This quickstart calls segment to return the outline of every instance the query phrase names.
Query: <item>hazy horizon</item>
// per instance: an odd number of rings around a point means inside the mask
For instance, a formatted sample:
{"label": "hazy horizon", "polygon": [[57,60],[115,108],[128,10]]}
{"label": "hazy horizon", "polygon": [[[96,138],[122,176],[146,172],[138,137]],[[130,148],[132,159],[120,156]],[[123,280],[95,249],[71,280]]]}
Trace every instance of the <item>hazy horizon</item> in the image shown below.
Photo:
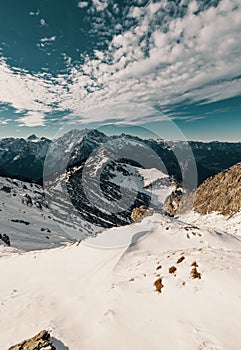
{"label": "hazy horizon", "polygon": [[[118,129],[117,128],[115,132],[108,132],[107,130],[103,130],[100,128],[85,128],[81,129],[76,129],[78,130],[82,130],[86,129],[91,130],[98,130],[104,133],[105,135],[110,136],[117,136],[123,134],[127,135],[128,136],[134,136],[138,137],[142,139],[162,139],[166,141],[180,141],[197,142],[210,143],[214,142],[241,143],[241,140],[230,140],[220,139],[222,140],[216,139],[197,139],[193,138],[187,139],[175,138],[177,139],[171,138],[161,138],[157,136],[153,135],[154,136],[143,135],[136,133],[132,131],[125,131],[127,132],[122,131],[118,131]],[[35,133],[36,132],[27,133],[24,135],[10,135],[0,136],[0,140],[6,138],[20,138],[27,139],[32,136],[35,136],[40,139],[41,138],[46,138],[50,140],[53,140],[59,137],[72,130],[77,130],[74,128],[62,133],[58,133],[58,135],[49,136],[45,134]]]}

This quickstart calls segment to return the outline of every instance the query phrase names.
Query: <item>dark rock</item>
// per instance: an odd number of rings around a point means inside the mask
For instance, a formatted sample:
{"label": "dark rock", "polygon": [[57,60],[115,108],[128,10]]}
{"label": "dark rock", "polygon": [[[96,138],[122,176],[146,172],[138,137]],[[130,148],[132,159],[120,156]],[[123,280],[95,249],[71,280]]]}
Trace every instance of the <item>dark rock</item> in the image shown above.
{"label": "dark rock", "polygon": [[6,234],[1,235],[0,233],[0,238],[3,242],[9,246],[11,245],[9,236]]}
{"label": "dark rock", "polygon": [[30,223],[23,220],[17,219],[11,219],[12,222],[21,223],[27,225],[31,224]]}
{"label": "dark rock", "polygon": [[4,186],[0,189],[3,191],[7,193],[11,193],[11,188],[7,186]]}

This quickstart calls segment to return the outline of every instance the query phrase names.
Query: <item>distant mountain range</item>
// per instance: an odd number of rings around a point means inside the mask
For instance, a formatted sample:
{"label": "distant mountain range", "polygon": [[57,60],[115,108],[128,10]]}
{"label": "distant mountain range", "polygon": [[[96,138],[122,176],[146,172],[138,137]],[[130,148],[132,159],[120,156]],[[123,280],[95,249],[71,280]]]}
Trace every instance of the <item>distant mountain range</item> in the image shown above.
{"label": "distant mountain range", "polygon": [[[163,140],[155,140],[153,139],[145,140],[129,135],[121,135],[125,136],[125,140],[133,140],[142,143],[154,151],[160,157],[166,168],[159,170],[167,171],[169,175],[173,175],[181,180],[181,175],[180,168],[174,153],[179,152],[185,152],[190,146],[195,157],[198,173],[198,185],[208,178],[241,161],[241,143],[215,142],[210,142],[206,143],[202,142],[190,141],[188,146],[187,142],[181,141],[166,142]],[[27,139],[19,138],[4,138],[0,140],[0,176],[6,176],[19,179],[41,183],[43,178],[43,170],[45,158],[49,148],[53,143],[52,141],[44,137],[39,138],[34,135],[30,135]],[[94,151],[108,142],[120,138],[120,136],[108,136],[97,130],[90,130],[86,129],[81,131],[77,130],[73,130],[67,133],[54,142],[54,157],[56,162],[58,158],[58,151],[65,149],[69,158],[67,162],[69,167],[82,164]],[[63,152],[59,152],[59,160],[62,160]]]}
{"label": "distant mountain range", "polygon": [[51,141],[48,139],[43,137],[38,139],[35,135],[32,135],[26,139],[20,138],[5,138],[0,140],[0,176],[11,177],[16,178],[21,180],[34,181],[36,182],[42,178],[43,168],[44,161]]}

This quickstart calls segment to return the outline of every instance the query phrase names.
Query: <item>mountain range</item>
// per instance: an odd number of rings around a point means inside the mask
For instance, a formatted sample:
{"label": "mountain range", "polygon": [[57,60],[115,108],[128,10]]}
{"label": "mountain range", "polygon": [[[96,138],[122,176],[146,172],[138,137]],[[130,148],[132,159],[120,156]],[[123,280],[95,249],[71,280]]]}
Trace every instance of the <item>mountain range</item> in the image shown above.
{"label": "mountain range", "polygon": [[[50,146],[54,143],[54,153],[55,161],[57,161],[58,148],[65,149],[69,156],[68,161],[69,166],[81,164],[96,150],[100,147],[121,137],[122,136],[108,136],[97,130],[90,130],[86,129],[82,131],[76,130],[70,131],[56,140],[50,140],[44,137],[39,138],[34,135],[29,136],[27,139],[19,138],[5,138],[0,140],[0,176],[6,176],[20,179],[21,180],[34,181],[39,183],[43,183],[43,172],[45,159]],[[175,153],[185,152],[191,149],[195,158],[198,174],[198,185],[202,183],[207,178],[216,174],[241,161],[241,143],[217,142],[208,142],[208,143],[192,141],[187,142],[181,141],[171,141],[148,139],[142,139],[134,136],[126,135],[122,135],[127,140],[133,140],[146,145],[158,155],[164,164],[169,175],[173,175],[179,179],[182,177],[179,165],[175,157]],[[59,152],[60,157],[63,155]]]}
{"label": "mountain range", "polygon": [[[1,139],[1,173],[11,177],[0,176],[0,214],[1,220],[0,253],[1,286],[0,293],[1,312],[0,325],[0,349],[27,349],[36,336],[29,342],[25,341],[37,334],[46,334],[49,345],[35,345],[40,349],[50,348],[58,350],[103,349],[135,349],[144,350],[150,346],[154,349],[217,350],[225,349],[238,350],[241,339],[239,327],[240,303],[241,202],[240,197],[241,169],[240,162],[223,171],[217,172],[240,157],[239,144],[190,142],[199,171],[205,180],[191,193],[181,186],[180,170],[189,164],[177,164],[175,153],[189,154],[189,146],[183,142],[166,142],[162,140],[145,140],[127,135],[109,137],[95,130],[72,131],[53,141],[33,135],[27,139]],[[178,212],[178,200],[190,196],[192,205],[184,213]],[[144,214],[137,223],[132,220],[132,209],[142,207]],[[164,209],[168,198],[173,210],[173,217],[168,217]],[[166,168],[158,161],[159,157],[163,160]],[[147,168],[140,166],[143,160]],[[213,175],[207,178],[209,172]]]}

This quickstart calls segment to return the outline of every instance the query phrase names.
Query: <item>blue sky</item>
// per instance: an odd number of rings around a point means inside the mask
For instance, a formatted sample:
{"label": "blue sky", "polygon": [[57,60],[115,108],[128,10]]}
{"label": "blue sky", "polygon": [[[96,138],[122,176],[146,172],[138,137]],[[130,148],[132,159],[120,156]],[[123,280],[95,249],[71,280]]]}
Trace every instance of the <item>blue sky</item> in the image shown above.
{"label": "blue sky", "polygon": [[95,127],[108,132],[131,131],[140,129],[164,138],[179,138],[173,130],[179,129],[187,139],[200,140],[217,140],[240,141],[241,119],[241,5],[240,0],[177,0],[173,1],[169,0],[88,0],[84,1],[34,0],[11,0],[0,3],[0,137],[11,136],[25,137],[34,133],[40,136],[51,137],[72,128]]}

